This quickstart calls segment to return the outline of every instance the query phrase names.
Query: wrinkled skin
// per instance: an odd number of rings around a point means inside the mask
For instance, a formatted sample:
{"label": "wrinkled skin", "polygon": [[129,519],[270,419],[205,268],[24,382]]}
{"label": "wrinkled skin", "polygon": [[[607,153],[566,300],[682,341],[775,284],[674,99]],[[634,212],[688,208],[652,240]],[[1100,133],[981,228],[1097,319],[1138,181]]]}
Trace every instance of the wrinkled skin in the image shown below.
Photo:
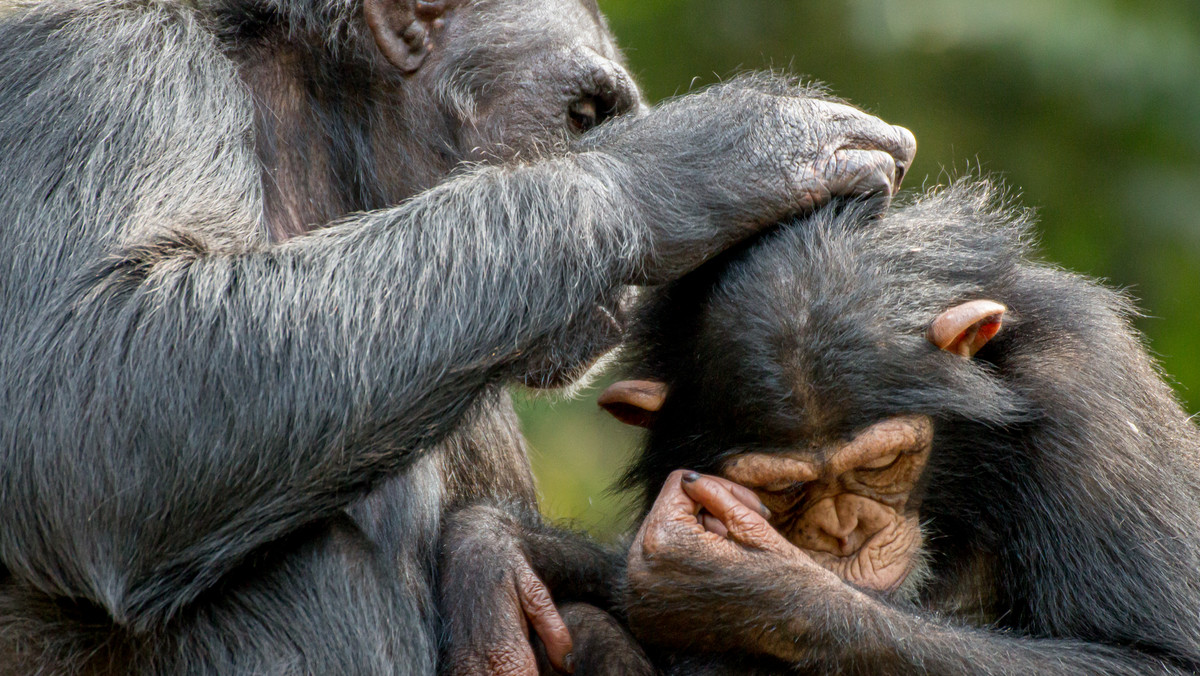
{"label": "wrinkled skin", "polygon": [[727,461],[722,476],[755,490],[772,513],[771,524],[791,542],[818,563],[853,585],[881,592],[895,592],[914,569],[922,545],[919,522],[918,500],[912,495],[928,457],[932,439],[932,422],[926,416],[893,418],[869,427],[847,443],[835,445],[824,452],[753,453],[736,456]]}
{"label": "wrinkled skin", "polygon": [[[667,634],[683,648],[768,654],[771,649],[781,650],[797,635],[801,643],[808,638],[806,628],[789,625],[784,631],[773,626],[778,619],[763,611],[785,599],[763,598],[759,576],[784,577],[795,591],[831,603],[853,603],[856,592],[781,535],[765,517],[765,508],[749,504],[736,485],[721,478],[681,470],[672,473],[640,528],[628,553],[628,575],[631,600],[628,622],[635,633],[646,636]],[[656,610],[677,605],[722,608],[720,622],[696,622],[680,627],[670,615],[661,615]],[[767,594],[778,592],[776,587],[767,587]],[[730,591],[740,588],[745,592],[740,596]],[[719,578],[719,586],[705,583]],[[704,598],[707,590],[712,590],[713,598]]]}

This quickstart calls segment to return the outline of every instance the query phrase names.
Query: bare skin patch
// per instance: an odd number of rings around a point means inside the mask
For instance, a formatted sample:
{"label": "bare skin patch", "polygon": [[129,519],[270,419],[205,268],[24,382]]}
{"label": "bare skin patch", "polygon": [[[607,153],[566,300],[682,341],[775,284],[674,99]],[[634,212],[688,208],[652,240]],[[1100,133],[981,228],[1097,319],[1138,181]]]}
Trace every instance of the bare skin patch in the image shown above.
{"label": "bare skin patch", "polygon": [[817,563],[857,586],[888,593],[901,586],[915,565],[921,543],[917,505],[910,495],[926,464],[932,440],[933,422],[926,416],[902,416],[878,422],[855,435],[850,441],[822,452],[748,453],[731,458],[722,470],[723,477],[753,489],[772,513],[771,524]]}

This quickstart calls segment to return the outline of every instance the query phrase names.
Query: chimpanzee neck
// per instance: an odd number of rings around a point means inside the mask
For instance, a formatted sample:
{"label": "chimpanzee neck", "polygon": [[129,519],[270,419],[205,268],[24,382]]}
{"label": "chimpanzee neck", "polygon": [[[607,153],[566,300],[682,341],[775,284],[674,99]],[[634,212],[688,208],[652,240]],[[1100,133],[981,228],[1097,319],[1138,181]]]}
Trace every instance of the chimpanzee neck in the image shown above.
{"label": "chimpanzee neck", "polygon": [[345,214],[382,208],[397,203],[442,179],[453,164],[440,157],[414,157],[412,148],[401,147],[395,140],[415,137],[410,120],[425,118],[405,112],[405,97],[392,87],[379,87],[376,79],[392,75],[380,72],[367,62],[350,58],[335,58],[327,49],[275,42],[273,47],[251,47],[236,54],[240,75],[253,95],[255,110],[255,147],[262,173],[265,218],[272,240],[281,241],[339,219]]}

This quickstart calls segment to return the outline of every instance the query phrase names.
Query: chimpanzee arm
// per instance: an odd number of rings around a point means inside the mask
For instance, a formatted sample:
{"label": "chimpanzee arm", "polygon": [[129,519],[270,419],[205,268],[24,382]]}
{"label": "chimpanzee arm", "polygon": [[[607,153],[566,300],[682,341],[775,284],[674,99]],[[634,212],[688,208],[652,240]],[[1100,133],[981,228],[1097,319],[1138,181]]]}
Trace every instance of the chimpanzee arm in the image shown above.
{"label": "chimpanzee arm", "polygon": [[[1131,648],[1073,640],[1034,638],[1009,632],[963,626],[945,618],[893,607],[833,578],[812,586],[803,580],[812,577],[812,570],[758,570],[756,578],[735,586],[723,580],[707,593],[721,594],[722,604],[707,608],[696,599],[684,605],[693,615],[720,614],[722,628],[729,632],[746,631],[760,648],[739,647],[750,652],[768,655],[816,673],[928,674],[932,675],[983,674],[1126,674],[1181,674],[1194,673],[1153,654]],[[710,643],[691,646],[700,650],[711,649],[724,642],[719,639]],[[713,571],[713,575],[728,576],[730,571]]]}
{"label": "chimpanzee arm", "polygon": [[[709,477],[682,479],[683,472],[673,473],[631,548],[629,564],[629,617],[635,636],[673,650],[726,651],[767,655],[816,673],[929,674],[1194,674],[1163,655],[1130,647],[1077,640],[1032,637],[996,630],[964,627],[937,616],[888,604],[848,584],[789,543],[760,515],[735,498],[720,479]],[[707,531],[694,516],[698,504],[728,527],[728,538]]]}
{"label": "chimpanzee arm", "polygon": [[594,158],[573,158],[514,169],[487,169],[451,182],[394,209],[371,213],[273,248],[229,253],[211,251],[185,234],[126,249],[58,291],[23,344],[7,412],[32,424],[7,426],[3,498],[4,562],[45,591],[95,600],[122,622],[155,621],[206,588],[250,551],[342,506],[446,433],[487,385],[514,374],[521,359],[571,344],[562,328],[615,299],[621,281],[636,279],[636,260],[649,245],[628,202]]}
{"label": "chimpanzee arm", "polygon": [[[586,355],[595,336],[611,329],[603,307],[615,303],[622,285],[673,278],[761,226],[836,193],[889,190],[897,168],[912,157],[911,135],[852,110],[773,82],[731,84],[598,131],[585,151],[518,166],[477,169],[391,209],[364,214],[278,246],[256,246],[214,233],[248,230],[244,224],[197,223],[185,217],[147,224],[143,198],[181,213],[246,214],[245,205],[207,205],[215,181],[254,176],[253,166],[198,168],[163,194],[138,192],[154,178],[136,148],[201,122],[165,107],[123,81],[116,85],[82,75],[52,80],[70,91],[38,93],[56,102],[55,116],[81,122],[46,142],[20,166],[61,168],[7,204],[16,225],[2,229],[4,417],[0,425],[0,559],[12,574],[48,594],[92,601],[121,623],[142,630],[169,616],[264,544],[333,513],[445,434],[484,388],[563,355]],[[101,105],[117,92],[133,96],[118,123],[69,106]],[[246,141],[231,130],[206,161],[226,163],[225,149]],[[67,161],[83,142],[97,148],[86,171]],[[157,83],[166,92],[220,72],[173,71],[187,83]],[[208,83],[206,91],[242,91],[229,83]],[[49,188],[57,201],[39,202]]]}

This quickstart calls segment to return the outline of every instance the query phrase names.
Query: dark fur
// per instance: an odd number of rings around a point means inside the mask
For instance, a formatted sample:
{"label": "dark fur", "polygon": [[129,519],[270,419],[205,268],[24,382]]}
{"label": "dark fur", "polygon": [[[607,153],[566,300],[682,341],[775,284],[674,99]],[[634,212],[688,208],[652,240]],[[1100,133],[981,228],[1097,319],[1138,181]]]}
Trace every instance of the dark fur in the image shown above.
{"label": "dark fur", "polygon": [[[668,382],[670,395],[628,480],[651,501],[669,471],[683,467],[716,473],[723,459],[740,450],[769,450],[840,436],[897,413],[926,413],[936,420],[934,447],[924,479],[923,509],[931,574],[916,607],[881,600],[847,614],[768,572],[715,571],[705,590],[726,601],[723,608],[699,607],[678,595],[680,618],[747,618],[745,625],[726,619],[721,632],[778,633],[785,644],[790,618],[817,625],[799,636],[797,667],[821,673],[903,674],[1193,673],[1200,668],[1200,437],[1129,324],[1133,309],[1126,297],[1087,279],[1035,260],[1028,216],[999,204],[988,184],[959,183],[875,221],[864,208],[832,209],[791,225],[657,293],[642,310],[631,375]],[[933,317],[958,302],[978,298],[995,299],[1011,308],[1003,330],[971,361],[940,351],[923,336]],[[648,638],[662,647],[690,643],[686,623],[664,623]],[[678,667],[682,674],[722,668],[695,660]],[[763,598],[794,599],[774,616]]]}
{"label": "dark fur", "polygon": [[[460,12],[419,73],[403,77],[376,51],[355,0],[202,0],[187,2],[60,0],[0,11],[0,533],[0,673],[430,673],[437,657],[432,570],[443,510],[489,497],[532,510],[531,476],[503,385],[517,378],[549,385],[570,380],[618,338],[613,320],[625,284],[675,278],[731,242],[731,227],[782,217],[776,182],[755,180],[769,154],[747,139],[767,93],[812,94],[772,78],[732,83],[657,111],[605,125],[579,143],[567,130],[565,110],[578,96],[596,96],[613,115],[641,106],[593,1],[479,0]],[[777,162],[797,159],[782,134]]]}

